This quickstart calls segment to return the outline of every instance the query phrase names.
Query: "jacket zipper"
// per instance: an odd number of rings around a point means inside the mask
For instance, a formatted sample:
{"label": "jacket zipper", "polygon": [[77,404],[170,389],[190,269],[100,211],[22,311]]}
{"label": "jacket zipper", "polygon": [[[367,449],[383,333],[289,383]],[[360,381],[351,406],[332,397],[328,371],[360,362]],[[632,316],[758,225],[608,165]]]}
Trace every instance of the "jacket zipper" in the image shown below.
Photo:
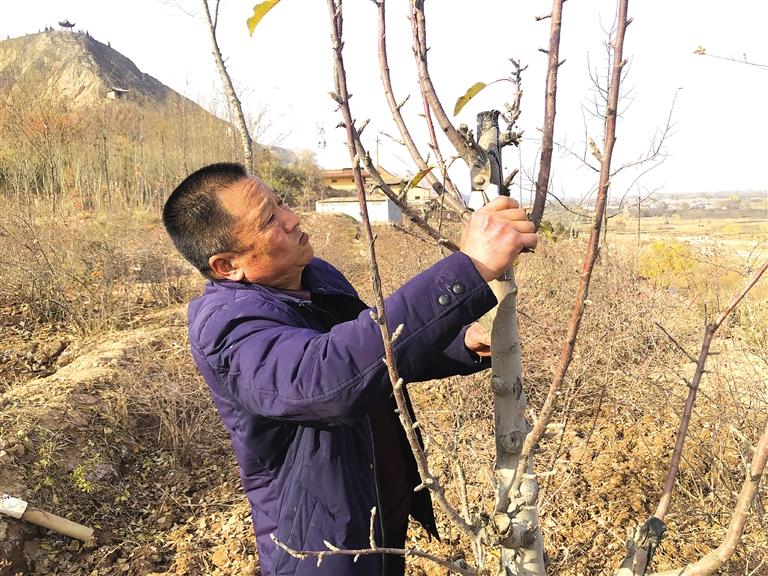
{"label": "jacket zipper", "polygon": [[[378,478],[376,457],[374,439],[370,416],[366,415],[366,416],[371,442],[373,466],[374,483],[376,498],[377,514],[379,521],[379,527],[381,534],[382,547],[386,547],[388,544],[386,541],[386,536],[383,519],[383,510],[381,502],[381,498]],[[382,576],[386,576],[386,555],[382,553]]]}

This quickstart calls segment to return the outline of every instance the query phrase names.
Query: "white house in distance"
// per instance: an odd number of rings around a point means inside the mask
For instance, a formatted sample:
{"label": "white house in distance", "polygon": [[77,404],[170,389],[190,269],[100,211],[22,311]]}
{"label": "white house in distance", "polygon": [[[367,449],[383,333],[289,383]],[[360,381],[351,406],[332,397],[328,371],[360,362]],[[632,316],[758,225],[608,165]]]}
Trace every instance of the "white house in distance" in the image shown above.
{"label": "white house in distance", "polygon": [[[369,218],[372,223],[386,223],[395,224],[400,222],[402,218],[402,213],[398,207],[388,198],[382,195],[371,195],[369,194],[366,201]],[[357,197],[345,196],[347,197],[335,197],[323,199],[316,202],[316,212],[321,213],[327,213],[346,214],[358,221],[362,220],[360,212],[360,205]]]}
{"label": "white house in distance", "polygon": [[[332,193],[338,191],[338,195],[320,200],[316,202],[316,212],[321,213],[342,213],[361,221],[358,199],[356,195],[352,195],[356,190],[352,168],[335,169],[323,171],[323,183]],[[366,190],[368,211],[371,222],[399,223],[402,218],[401,210],[390,200],[384,194],[371,192],[375,184],[369,173],[363,169],[361,172]],[[415,186],[408,190],[406,202],[410,205],[425,205],[434,194],[428,189]],[[379,172],[385,181],[395,193],[400,193],[408,183],[408,179],[394,175],[381,167],[377,167]]]}

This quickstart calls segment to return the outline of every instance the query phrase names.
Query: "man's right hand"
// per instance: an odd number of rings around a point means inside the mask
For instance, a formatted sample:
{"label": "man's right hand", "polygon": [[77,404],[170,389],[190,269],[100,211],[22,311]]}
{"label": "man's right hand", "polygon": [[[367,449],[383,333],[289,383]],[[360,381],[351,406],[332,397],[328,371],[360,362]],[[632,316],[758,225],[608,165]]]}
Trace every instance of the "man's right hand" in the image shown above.
{"label": "man's right hand", "polygon": [[461,250],[471,259],[481,276],[487,281],[494,280],[510,267],[516,256],[525,248],[535,249],[537,241],[533,223],[528,220],[527,216],[515,200],[508,197],[499,196],[472,214],[463,231],[461,241]]}

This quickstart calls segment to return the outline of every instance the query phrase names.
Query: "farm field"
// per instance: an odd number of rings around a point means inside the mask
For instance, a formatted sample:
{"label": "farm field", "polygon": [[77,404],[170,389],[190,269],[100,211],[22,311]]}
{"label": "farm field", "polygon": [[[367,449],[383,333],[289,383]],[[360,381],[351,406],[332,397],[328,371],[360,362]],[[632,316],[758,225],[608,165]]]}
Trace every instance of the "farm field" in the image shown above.
{"label": "farm field", "polygon": [[[106,217],[59,214],[27,220],[3,216],[0,318],[3,345],[0,363],[0,485],[40,507],[96,528],[96,540],[85,545],[14,521],[0,520],[0,574],[155,575],[259,574],[247,504],[241,493],[231,447],[187,352],[184,303],[200,291],[203,282],[174,253],[155,214],[127,212]],[[765,245],[765,222],[716,222],[706,229],[694,222],[642,219],[640,248],[630,228],[611,230],[597,268],[583,329],[556,418],[563,431],[546,442],[537,457],[537,470],[542,474],[541,517],[553,575],[610,574],[623,553],[626,530],[652,513],[659,495],[692,366],[659,327],[696,355],[702,338],[704,306],[712,317],[744,283],[744,274],[759,256],[734,256],[727,242],[741,242],[739,250]],[[694,417],[665,538],[654,565],[660,570],[694,560],[721,542],[751,450],[768,412],[768,289],[765,279],[739,308],[717,338]],[[492,413],[487,374],[410,385],[419,418],[432,443],[431,464],[442,474],[455,502],[456,455],[465,468],[471,514],[487,513],[494,495]],[[519,305],[527,395],[534,414],[542,403],[564,336],[586,239],[545,240],[518,265]],[[366,298],[371,299],[366,250],[359,225],[344,217],[309,214],[303,216],[317,253],[340,267]],[[413,234],[381,226],[377,243],[385,290],[390,291],[440,257],[440,250]],[[762,484],[757,510],[749,518],[744,538],[723,574],[766,575],[768,524],[760,510],[767,491]],[[448,556],[467,551],[466,543],[439,517],[443,538],[438,544],[412,526],[411,544]],[[655,240],[673,246],[673,239],[687,247],[680,262],[650,248]],[[409,561],[408,575],[437,575],[445,572],[419,560]]]}
{"label": "farm field", "polygon": [[[736,257],[748,260],[768,255],[768,208],[764,218],[689,219],[656,217],[640,219],[640,242],[648,242],[660,239],[672,239],[697,245],[703,250],[719,247]],[[627,241],[637,238],[637,220],[631,223],[625,219],[621,222],[626,226],[614,231],[615,236]]]}

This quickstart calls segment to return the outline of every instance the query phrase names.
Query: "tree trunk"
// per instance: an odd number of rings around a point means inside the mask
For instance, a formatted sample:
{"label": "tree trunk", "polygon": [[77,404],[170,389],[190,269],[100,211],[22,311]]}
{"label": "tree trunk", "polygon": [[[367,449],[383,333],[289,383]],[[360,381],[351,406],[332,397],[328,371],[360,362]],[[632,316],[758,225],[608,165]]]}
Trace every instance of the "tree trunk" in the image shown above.
{"label": "tree trunk", "polygon": [[541,154],[538,174],[536,184],[536,194],[531,214],[531,218],[537,229],[543,216],[549,184],[553,147],[553,140],[556,110],[557,78],[560,64],[559,53],[562,12],[564,0],[554,0],[551,15],[550,13],[551,23],[550,40],[548,52],[548,70],[545,91],[545,115],[542,136]]}
{"label": "tree trunk", "polygon": [[[524,575],[546,575],[543,547],[537,512],[538,481],[529,462],[518,491],[513,488],[523,445],[529,426],[525,419],[527,400],[523,387],[521,351],[516,310],[517,289],[514,278],[514,266],[510,268],[504,275],[490,284],[499,303],[485,318],[484,323],[491,323],[492,367],[491,385],[494,392],[497,498],[493,518],[486,535],[491,542],[499,541],[501,553],[497,576]],[[485,169],[489,184],[501,186],[501,148],[499,144],[498,111],[478,114],[478,144],[485,151],[491,165]],[[473,182],[481,181],[474,177]]]}
{"label": "tree trunk", "polygon": [[[235,124],[241,136],[244,163],[249,173],[253,172],[254,167],[252,151],[252,140],[244,116],[241,103],[234,89],[231,79],[227,70],[220,51],[216,35],[216,20],[212,19],[210,10],[208,0],[201,0],[209,30],[212,46],[212,52],[219,72],[221,77],[229,107],[235,119]],[[216,8],[215,12],[218,16],[218,0],[216,0]]]}

